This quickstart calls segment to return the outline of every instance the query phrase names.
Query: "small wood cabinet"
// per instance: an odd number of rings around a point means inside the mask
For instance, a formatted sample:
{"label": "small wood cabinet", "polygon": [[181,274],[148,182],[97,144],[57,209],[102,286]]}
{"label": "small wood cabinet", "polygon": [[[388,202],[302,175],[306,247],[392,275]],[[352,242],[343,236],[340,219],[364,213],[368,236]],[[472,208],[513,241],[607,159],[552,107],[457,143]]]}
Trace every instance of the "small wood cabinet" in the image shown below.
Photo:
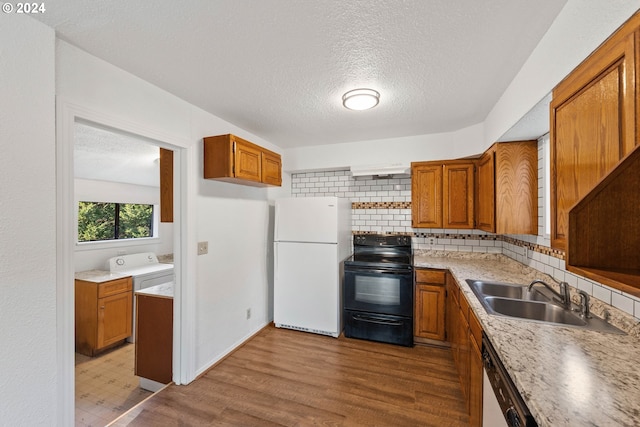
{"label": "small wood cabinet", "polygon": [[419,342],[427,340],[432,340],[445,341],[445,272],[441,270],[420,269],[416,269],[415,274],[415,302],[414,325],[414,341]]}
{"label": "small wood cabinet", "polygon": [[638,12],[554,88],[550,109],[551,173],[551,246],[566,251],[569,228],[569,210],[597,184],[638,142],[638,117],[640,66],[638,55],[640,35],[640,12]]}
{"label": "small wood cabinet", "polygon": [[477,177],[476,220],[477,228],[489,232],[501,234],[530,234],[534,235],[538,234],[537,166],[538,156],[537,141],[504,142],[495,144],[487,150],[477,162]]}
{"label": "small wood cabinet", "polygon": [[163,384],[167,384],[172,381],[173,328],[173,298],[136,293],[136,330],[135,353],[135,375]]}
{"label": "small wood cabinet", "polygon": [[204,138],[204,178],[220,180],[240,184],[256,186],[281,186],[282,182],[281,165],[281,156],[278,154],[231,134],[214,136]]}
{"label": "small wood cabinet", "polygon": [[98,353],[125,340],[132,334],[132,281],[130,277],[101,282],[95,282],[75,279],[75,330],[76,338],[75,342],[76,352],[89,356],[93,356]]}
{"label": "small wood cabinet", "polygon": [[160,222],[173,222],[173,151],[164,148],[160,148]]}
{"label": "small wood cabinet", "polygon": [[475,166],[474,162],[453,160],[441,162],[412,162],[412,228],[436,228],[469,229],[474,228],[474,215],[475,183],[474,174]]}

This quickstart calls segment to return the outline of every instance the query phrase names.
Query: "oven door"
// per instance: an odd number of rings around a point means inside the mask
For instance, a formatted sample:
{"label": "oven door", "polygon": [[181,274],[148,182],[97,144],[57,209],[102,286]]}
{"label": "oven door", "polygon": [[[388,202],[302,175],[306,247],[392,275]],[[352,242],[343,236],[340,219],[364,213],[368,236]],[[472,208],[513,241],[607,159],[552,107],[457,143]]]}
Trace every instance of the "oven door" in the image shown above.
{"label": "oven door", "polygon": [[344,275],[344,308],[349,310],[409,317],[413,317],[413,296],[412,273],[410,268],[402,271],[345,266]]}

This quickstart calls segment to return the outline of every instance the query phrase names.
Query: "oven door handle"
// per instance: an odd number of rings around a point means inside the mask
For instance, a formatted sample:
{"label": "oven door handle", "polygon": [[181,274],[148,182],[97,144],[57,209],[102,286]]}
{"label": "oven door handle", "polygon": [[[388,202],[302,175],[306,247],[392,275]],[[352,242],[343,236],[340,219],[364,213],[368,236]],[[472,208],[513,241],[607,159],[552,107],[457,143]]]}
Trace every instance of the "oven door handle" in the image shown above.
{"label": "oven door handle", "polygon": [[371,273],[375,274],[398,275],[412,275],[412,270],[410,267],[404,270],[391,270],[377,269],[355,268],[350,268],[345,268],[345,273]]}
{"label": "oven door handle", "polygon": [[402,326],[403,322],[396,320],[379,318],[363,315],[357,314],[353,315],[353,319],[359,321],[378,324],[392,326]]}

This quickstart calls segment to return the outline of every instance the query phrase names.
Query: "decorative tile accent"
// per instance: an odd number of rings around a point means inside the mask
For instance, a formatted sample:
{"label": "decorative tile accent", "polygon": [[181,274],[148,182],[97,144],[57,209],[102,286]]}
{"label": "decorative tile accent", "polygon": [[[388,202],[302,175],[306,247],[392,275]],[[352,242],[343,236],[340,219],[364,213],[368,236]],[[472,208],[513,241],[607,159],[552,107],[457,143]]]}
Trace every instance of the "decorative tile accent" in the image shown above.
{"label": "decorative tile accent", "polygon": [[411,202],[410,201],[406,202],[356,202],[352,203],[352,209],[411,209]]}
{"label": "decorative tile accent", "polygon": [[500,236],[501,240],[503,241],[517,246],[526,247],[528,250],[533,251],[553,257],[561,260],[565,260],[565,251],[563,251],[540,245],[527,242],[507,236]]}

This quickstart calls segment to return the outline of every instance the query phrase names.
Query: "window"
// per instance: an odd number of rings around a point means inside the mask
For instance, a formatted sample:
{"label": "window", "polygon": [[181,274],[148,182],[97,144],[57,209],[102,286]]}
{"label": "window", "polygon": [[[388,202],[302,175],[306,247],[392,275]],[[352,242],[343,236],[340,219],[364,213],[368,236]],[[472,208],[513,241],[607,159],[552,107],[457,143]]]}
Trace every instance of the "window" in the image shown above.
{"label": "window", "polygon": [[78,242],[100,241],[122,239],[148,238],[153,236],[154,206],[145,204],[90,202],[79,201],[78,210]]}

